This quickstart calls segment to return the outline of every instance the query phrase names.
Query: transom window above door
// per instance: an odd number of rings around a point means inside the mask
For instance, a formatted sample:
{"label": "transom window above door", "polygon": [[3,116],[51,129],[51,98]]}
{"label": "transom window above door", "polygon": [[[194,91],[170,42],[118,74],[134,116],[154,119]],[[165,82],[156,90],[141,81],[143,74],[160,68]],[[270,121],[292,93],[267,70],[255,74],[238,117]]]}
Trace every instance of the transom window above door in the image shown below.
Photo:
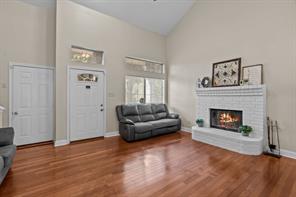
{"label": "transom window above door", "polygon": [[165,101],[165,79],[147,78],[135,76],[126,76],[125,81],[125,99],[127,104],[142,103],[164,103]]}

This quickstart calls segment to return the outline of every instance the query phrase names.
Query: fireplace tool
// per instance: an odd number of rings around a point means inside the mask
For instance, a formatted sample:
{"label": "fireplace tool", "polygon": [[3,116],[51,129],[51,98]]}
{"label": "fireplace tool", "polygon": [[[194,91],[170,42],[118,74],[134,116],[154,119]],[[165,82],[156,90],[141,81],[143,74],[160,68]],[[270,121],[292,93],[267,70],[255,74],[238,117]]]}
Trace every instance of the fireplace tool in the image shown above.
{"label": "fireplace tool", "polygon": [[267,117],[267,127],[268,141],[268,145],[270,150],[271,150],[270,145],[271,144],[270,137],[270,119],[271,118]]}
{"label": "fireplace tool", "polygon": [[280,156],[281,155],[280,152],[280,145],[279,134],[279,130],[278,121],[275,121],[276,132],[277,136],[278,150],[278,155]]}
{"label": "fireplace tool", "polygon": [[[280,152],[280,148],[279,131],[278,123],[276,120],[274,125],[273,121],[268,117],[267,118],[267,124],[268,140],[268,144],[269,150],[265,151],[264,154],[279,158],[281,157]],[[277,141],[278,149],[277,149],[275,144],[273,144],[274,142],[274,130],[276,130]]]}
{"label": "fireplace tool", "polygon": [[269,147],[271,151],[271,152],[275,152],[273,151],[276,150],[276,145],[274,143],[274,128],[275,126],[273,121],[271,119],[270,124],[271,132],[270,130],[271,134],[270,133],[271,137],[271,144],[270,142]]}

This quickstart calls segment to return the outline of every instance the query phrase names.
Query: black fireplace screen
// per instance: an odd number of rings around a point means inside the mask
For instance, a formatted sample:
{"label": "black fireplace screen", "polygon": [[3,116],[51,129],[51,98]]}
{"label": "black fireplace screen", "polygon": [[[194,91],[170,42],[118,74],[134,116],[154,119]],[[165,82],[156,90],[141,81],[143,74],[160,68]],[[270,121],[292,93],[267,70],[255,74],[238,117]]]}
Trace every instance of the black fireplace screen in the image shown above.
{"label": "black fireplace screen", "polygon": [[232,131],[239,132],[239,128],[242,124],[242,115],[243,115],[242,111],[234,110],[215,109],[210,109],[210,126],[214,128],[217,128]]}

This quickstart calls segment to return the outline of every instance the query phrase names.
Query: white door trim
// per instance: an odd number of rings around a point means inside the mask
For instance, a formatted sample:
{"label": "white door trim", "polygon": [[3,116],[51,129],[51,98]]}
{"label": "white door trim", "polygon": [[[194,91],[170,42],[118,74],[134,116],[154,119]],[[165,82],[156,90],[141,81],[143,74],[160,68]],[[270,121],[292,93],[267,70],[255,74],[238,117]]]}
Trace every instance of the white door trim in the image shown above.
{"label": "white door trim", "polygon": [[104,69],[92,67],[80,66],[69,65],[67,69],[67,139],[66,139],[69,144],[70,142],[70,83],[69,85],[70,77],[70,70],[77,70],[92,71],[103,72],[104,76],[104,80],[103,78],[104,84],[104,91],[103,89],[104,95],[103,100],[104,105],[103,122],[103,136],[105,136],[106,132],[106,113],[107,109],[106,96],[107,91],[106,90],[106,70]]}
{"label": "white door trim", "polygon": [[[55,67],[42,65],[31,64],[25,63],[9,62],[9,85],[8,83],[9,89],[9,107],[8,111],[9,117],[8,123],[9,121],[9,127],[13,126],[12,125],[12,111],[13,87],[13,71],[14,67],[18,66],[19,67],[27,67],[34,68],[45,69],[54,70],[53,75],[53,98],[55,98],[55,71]],[[55,99],[53,101],[53,114],[56,114],[55,113]],[[55,115],[54,115],[53,119],[55,123]],[[55,125],[53,125],[54,131],[55,129]],[[54,134],[53,136],[55,136],[55,131]]]}
{"label": "white door trim", "polygon": [[23,63],[13,62],[9,62],[9,66],[10,68],[16,66],[26,67],[37,68],[46,69],[55,70],[55,67],[51,66],[41,65],[33,64]]}

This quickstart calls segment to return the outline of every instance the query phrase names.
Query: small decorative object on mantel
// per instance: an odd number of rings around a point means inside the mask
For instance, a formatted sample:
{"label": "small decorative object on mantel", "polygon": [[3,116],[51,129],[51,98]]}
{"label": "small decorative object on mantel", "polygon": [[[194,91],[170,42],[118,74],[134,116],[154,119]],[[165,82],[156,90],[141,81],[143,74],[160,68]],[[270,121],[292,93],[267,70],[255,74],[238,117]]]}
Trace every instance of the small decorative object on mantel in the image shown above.
{"label": "small decorative object on mantel", "polygon": [[243,136],[249,136],[249,135],[253,130],[254,129],[250,126],[246,125],[243,125],[239,127],[239,129]]}
{"label": "small decorative object on mantel", "polygon": [[197,84],[197,88],[201,88],[201,80],[202,79],[198,78],[196,84]]}
{"label": "small decorative object on mantel", "polygon": [[244,66],[242,69],[243,80],[246,81],[248,85],[258,85],[263,84],[263,65],[261,64],[256,64],[258,65]]}
{"label": "small decorative object on mantel", "polygon": [[204,120],[202,119],[198,119],[197,118],[196,123],[199,127],[203,127],[204,125]]}
{"label": "small decorative object on mantel", "polygon": [[211,81],[209,77],[204,77],[201,82],[202,87],[206,88],[210,87],[211,83]]}
{"label": "small decorative object on mantel", "polygon": [[244,79],[240,80],[240,85],[243,86],[248,85],[248,79]]}
{"label": "small decorative object on mantel", "polygon": [[213,64],[212,79],[213,79],[212,84],[213,87],[235,86],[239,86],[240,84],[240,80],[241,62],[241,58],[237,58],[235,59],[228,60],[226,61],[218,62]]}

